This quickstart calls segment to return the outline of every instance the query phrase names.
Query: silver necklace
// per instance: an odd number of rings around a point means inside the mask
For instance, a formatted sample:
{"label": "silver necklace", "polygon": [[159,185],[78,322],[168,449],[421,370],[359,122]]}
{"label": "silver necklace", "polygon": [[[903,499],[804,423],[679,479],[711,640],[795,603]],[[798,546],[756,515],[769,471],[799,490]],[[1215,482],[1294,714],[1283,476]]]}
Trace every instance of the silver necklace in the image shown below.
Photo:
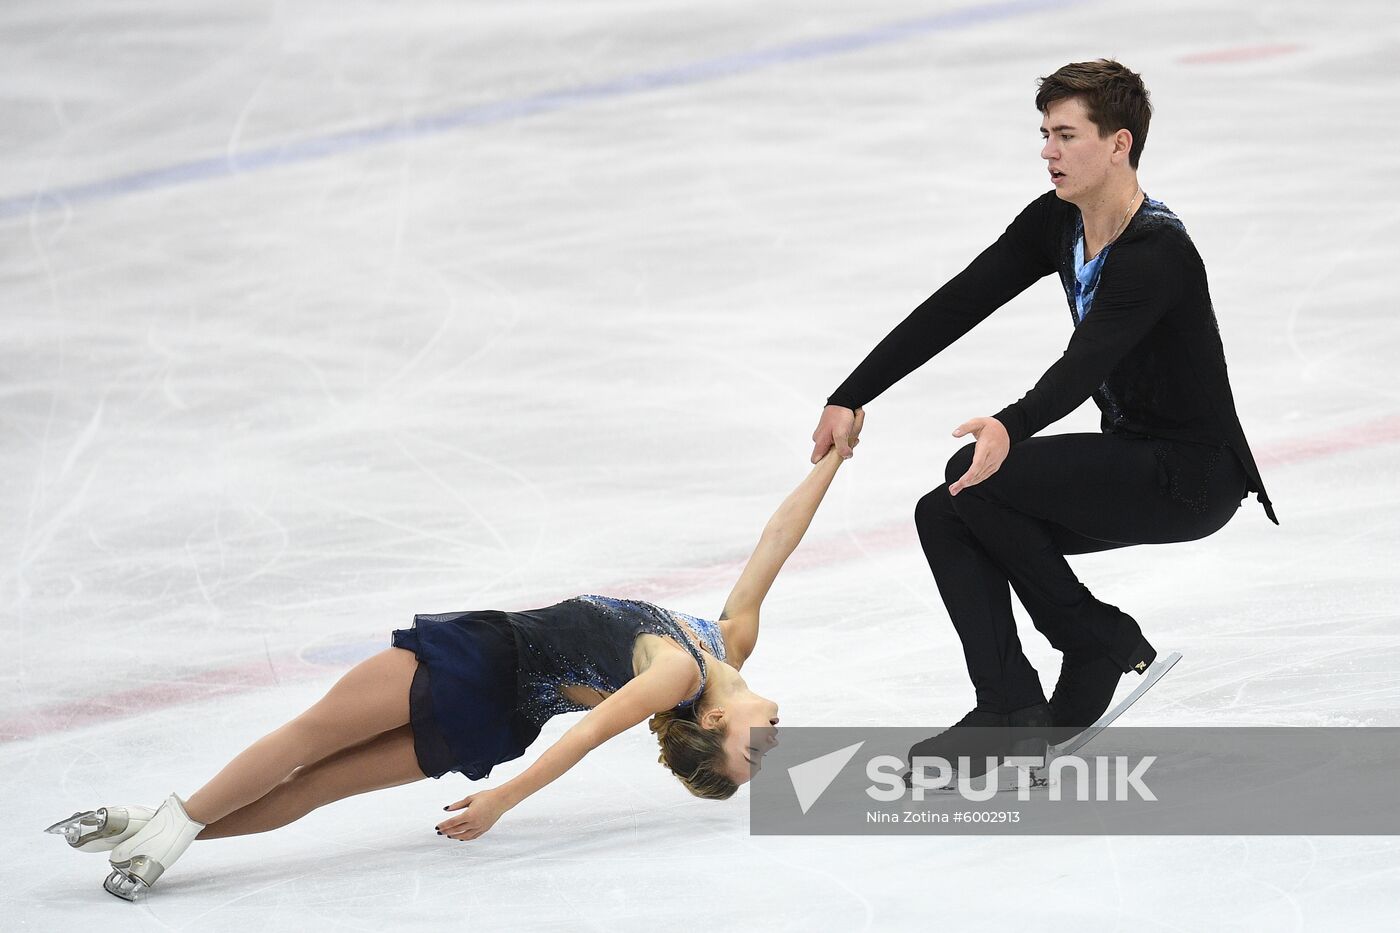
{"label": "silver necklace", "polygon": [[[1138,186],[1123,217],[1113,237],[1105,243],[1095,255],[1099,258],[1104,257],[1117,238],[1123,231],[1132,212],[1133,204],[1142,190]],[[1077,274],[1074,285],[1076,302],[1086,293],[1091,297],[1097,288],[1099,277],[1102,272],[1102,263],[1094,270],[1091,283],[1086,287],[1079,280]],[[1081,250],[1087,251],[1087,241],[1081,245]],[[1081,231],[1082,235],[1086,237],[1086,231]],[[1086,259],[1086,265],[1091,261]]]}
{"label": "silver necklace", "polygon": [[1113,236],[1105,243],[1104,247],[1100,249],[1100,253],[1109,246],[1113,244],[1125,228],[1138,196],[1141,192],[1140,187],[1136,187],[1134,195],[1130,199],[1128,207]]}

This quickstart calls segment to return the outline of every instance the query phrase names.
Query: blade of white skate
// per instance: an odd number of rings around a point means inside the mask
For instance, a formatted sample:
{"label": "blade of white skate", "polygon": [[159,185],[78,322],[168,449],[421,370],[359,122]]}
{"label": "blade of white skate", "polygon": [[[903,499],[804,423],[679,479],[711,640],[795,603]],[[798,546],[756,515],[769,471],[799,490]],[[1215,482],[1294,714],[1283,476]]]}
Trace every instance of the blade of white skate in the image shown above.
{"label": "blade of white skate", "polygon": [[1091,726],[1062,744],[1051,748],[1052,757],[1073,754],[1111,724],[1160,680],[1182,657],[1180,651],[1174,651],[1155,661],[1143,676],[1142,681],[1133,692],[1105,713]]}

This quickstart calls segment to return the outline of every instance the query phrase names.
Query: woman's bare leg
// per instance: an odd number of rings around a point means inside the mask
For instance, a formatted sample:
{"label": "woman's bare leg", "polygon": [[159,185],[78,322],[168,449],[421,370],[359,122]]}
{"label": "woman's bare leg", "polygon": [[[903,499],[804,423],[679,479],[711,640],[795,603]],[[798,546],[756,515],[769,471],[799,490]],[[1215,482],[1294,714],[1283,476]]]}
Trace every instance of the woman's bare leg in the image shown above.
{"label": "woman's bare leg", "polygon": [[185,809],[192,820],[209,825],[262,798],[292,775],[297,768],[307,767],[337,752],[396,729],[409,723],[409,691],[418,662],[413,652],[404,649],[390,648],[369,658],[346,673],[321,700],[292,721],[254,743],[236,757],[186,802]]}
{"label": "woman's bare leg", "polygon": [[361,744],[338,752],[298,771],[259,799],[207,826],[196,838],[202,840],[264,832],[289,824],[323,805],[358,794],[414,782],[426,778],[417,763],[411,727],[405,725]]}

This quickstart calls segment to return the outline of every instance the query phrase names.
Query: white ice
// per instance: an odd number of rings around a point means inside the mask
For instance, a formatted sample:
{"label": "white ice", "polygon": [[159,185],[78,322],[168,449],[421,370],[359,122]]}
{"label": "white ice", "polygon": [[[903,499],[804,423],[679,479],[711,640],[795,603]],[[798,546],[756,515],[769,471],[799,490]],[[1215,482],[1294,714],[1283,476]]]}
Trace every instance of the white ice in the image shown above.
{"label": "white ice", "polygon": [[[1066,62],[1114,54],[1146,77],[1157,108],[1142,165],[1143,188],[1182,216],[1207,263],[1240,411],[1283,523],[1273,527],[1252,498],[1224,531],[1202,542],[1075,558],[1082,579],[1186,658],[1132,713],[1133,724],[1400,725],[1397,297],[1400,13],[1391,2],[933,3],[216,2],[8,1],[0,12],[0,632],[8,653],[0,702],[0,916],[6,929],[239,930],[387,929],[1296,930],[1386,926],[1400,894],[1400,846],[1393,837],[759,837],[748,834],[747,791],[727,805],[693,799],[660,767],[644,727],[621,736],[468,845],[435,836],[441,806],[472,789],[457,775],[341,802],[273,834],[195,845],[141,906],[119,903],[98,889],[106,864],[38,831],[76,809],[191,793],[236,751],[305,707],[416,612],[539,606],[582,591],[637,596],[712,618],[768,514],[804,473],[821,401],[891,326],[987,243],[1044,187],[1033,80]],[[953,426],[1015,400],[1061,351],[1070,325],[1060,293],[1047,279],[870,406],[865,439],[768,602],[763,642],[744,676],[781,705],[784,725],[945,725],[973,700],[957,643],[917,544],[911,511],[957,446]],[[1024,643],[1049,687],[1058,667],[1053,651],[1025,625]],[[1097,428],[1090,405],[1053,430]],[[398,124],[398,135],[336,135]],[[930,23],[940,9],[978,11]]]}

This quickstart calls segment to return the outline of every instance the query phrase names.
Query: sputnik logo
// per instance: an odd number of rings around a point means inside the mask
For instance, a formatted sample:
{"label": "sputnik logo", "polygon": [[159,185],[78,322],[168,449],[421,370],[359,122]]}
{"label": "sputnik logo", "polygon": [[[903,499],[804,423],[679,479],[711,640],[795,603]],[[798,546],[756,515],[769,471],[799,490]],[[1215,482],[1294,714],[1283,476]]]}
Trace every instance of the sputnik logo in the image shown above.
{"label": "sputnik logo", "polygon": [[856,743],[789,768],[788,773],[798,800],[801,812],[805,815],[864,744],[863,740]]}

